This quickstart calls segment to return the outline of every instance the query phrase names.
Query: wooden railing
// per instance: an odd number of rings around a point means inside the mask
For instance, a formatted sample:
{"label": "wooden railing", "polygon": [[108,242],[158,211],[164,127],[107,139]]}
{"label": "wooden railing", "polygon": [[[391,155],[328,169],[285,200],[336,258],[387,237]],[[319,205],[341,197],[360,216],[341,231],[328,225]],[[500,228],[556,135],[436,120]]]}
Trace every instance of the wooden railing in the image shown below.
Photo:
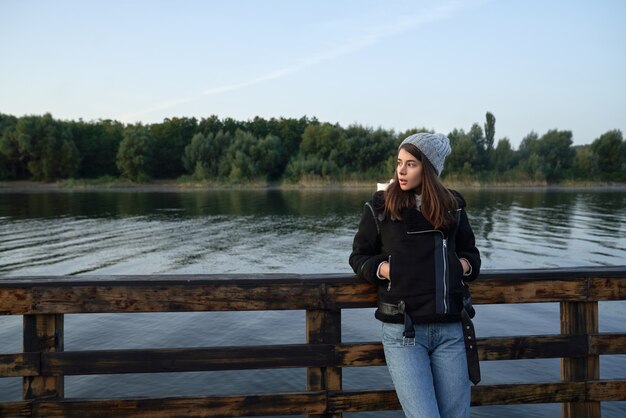
{"label": "wooden railing", "polygon": [[[0,277],[0,315],[24,315],[23,353],[0,354],[0,377],[23,377],[23,401],[0,403],[0,417],[83,417],[100,416],[131,417],[290,415],[299,414],[320,417],[341,417],[343,412],[353,412],[400,409],[394,390],[342,391],[342,368],[385,365],[381,342],[341,343],[341,313],[343,309],[375,307],[375,294],[372,286],[351,275],[258,275],[75,276],[69,277]],[[561,381],[546,383],[479,385],[472,388],[472,405],[563,403],[562,417],[600,417],[600,402],[626,400],[626,380],[599,380],[599,356],[607,354],[626,354],[626,333],[598,333],[598,301],[626,300],[626,265],[621,267],[486,271],[471,287],[475,304],[560,302],[561,334],[480,338],[478,342],[481,361],[544,358],[561,358]],[[84,351],[64,351],[64,314],[101,313],[224,311],[249,311],[253,310],[306,310],[306,344],[233,347]],[[307,390],[300,392],[222,396],[115,399],[64,399],[64,375],[176,372],[294,367],[307,369]]]}

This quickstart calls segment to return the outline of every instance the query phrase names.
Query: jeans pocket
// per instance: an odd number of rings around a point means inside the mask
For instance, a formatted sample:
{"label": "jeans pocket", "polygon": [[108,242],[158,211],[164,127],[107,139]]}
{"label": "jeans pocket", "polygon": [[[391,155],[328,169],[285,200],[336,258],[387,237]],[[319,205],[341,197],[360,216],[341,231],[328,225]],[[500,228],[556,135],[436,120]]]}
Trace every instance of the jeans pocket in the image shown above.
{"label": "jeans pocket", "polygon": [[391,346],[403,346],[403,335],[404,327],[402,324],[384,323],[382,325],[382,341],[384,345]]}

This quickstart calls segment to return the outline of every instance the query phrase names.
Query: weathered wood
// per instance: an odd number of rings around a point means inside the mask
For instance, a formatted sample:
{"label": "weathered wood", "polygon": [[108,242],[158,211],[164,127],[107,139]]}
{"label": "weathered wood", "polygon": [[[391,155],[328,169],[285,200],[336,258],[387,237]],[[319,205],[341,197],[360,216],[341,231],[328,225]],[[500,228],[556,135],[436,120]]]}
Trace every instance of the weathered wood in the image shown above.
{"label": "weathered wood", "polygon": [[[583,335],[530,335],[526,336],[478,338],[479,356],[481,361],[526,359],[572,357],[581,357],[587,355],[587,338]],[[336,349],[338,364],[343,367],[376,366],[385,364],[384,354],[382,344],[373,342],[369,343],[354,343],[338,345]],[[601,351],[598,354],[610,354]],[[602,350],[599,345],[598,350]]]}
{"label": "weathered wood", "polygon": [[[598,334],[598,302],[560,302],[560,313],[561,333],[567,335],[582,335],[586,337],[585,345],[589,351],[588,334]],[[568,382],[583,382],[591,380],[598,380],[600,376],[599,365],[599,357],[595,355],[589,355],[584,358],[561,358],[561,380]],[[568,402],[562,404],[562,418],[591,418],[600,417],[600,402],[594,401]]]}
{"label": "weathered wood", "polygon": [[[61,352],[64,348],[64,322],[63,315],[25,315],[23,319],[24,325],[23,342],[24,352]],[[61,376],[40,376],[28,376],[23,378],[23,399],[62,398],[64,395],[64,378]]]}
{"label": "weathered wood", "polygon": [[513,384],[485,385],[480,385],[472,388],[472,397],[471,406],[485,405],[520,404],[549,403],[576,402],[586,399],[585,382],[564,382],[562,383]]}
{"label": "weathered wood", "polygon": [[401,409],[395,390],[389,390],[348,391],[335,393],[331,393],[328,400],[328,410],[336,413],[353,412],[382,411],[387,410],[397,410]]}
{"label": "weathered wood", "polygon": [[546,335],[530,336],[502,337],[478,338],[479,357],[481,361],[502,360],[571,357],[580,357],[588,355],[586,335]]}
{"label": "weathered wood", "polygon": [[[312,344],[331,344],[333,345],[341,343],[341,310],[306,310],[306,325],[307,343]],[[342,375],[341,368],[337,367],[321,367],[319,368],[307,368],[307,390],[312,391],[340,391],[342,388]],[[325,414],[309,415],[309,418],[341,418],[341,414]]]}
{"label": "weathered wood", "polygon": [[[342,392],[341,367],[385,365],[382,345],[378,342],[341,344],[341,309],[374,307],[376,299],[374,287],[352,275],[253,274],[249,275],[207,275],[47,277],[3,278],[0,282],[0,314],[24,314],[24,353],[0,355],[0,376],[24,376],[24,397],[33,401],[0,404],[0,416],[104,416],[235,416],[304,414],[327,417],[340,417],[342,413],[401,408],[393,390]],[[480,338],[478,342],[481,361],[562,357],[562,383],[476,386],[472,388],[472,405],[566,402],[564,416],[598,416],[601,401],[626,400],[626,380],[599,380],[599,354],[626,354],[626,333],[598,334],[597,300],[626,300],[626,266],[563,269],[499,270],[483,272],[479,281],[471,284],[475,303],[498,303],[561,302],[561,335],[547,335]],[[307,344],[264,346],[63,352],[63,313],[277,310],[307,310]],[[278,367],[306,367],[308,392],[187,398],[100,400],[54,399],[63,396],[63,376],[77,374],[139,373],[273,368]]]}
{"label": "weathered wood", "polygon": [[565,279],[544,280],[496,279],[487,281],[481,280],[470,283],[473,301],[477,304],[527,303],[544,302],[576,301],[583,301],[587,300],[586,293],[587,286],[585,280]]}
{"label": "weathered wood", "polygon": [[600,334],[593,334],[589,335],[589,349],[591,355],[597,355],[626,354],[626,334],[622,333],[602,333]]}
{"label": "weathered wood", "polygon": [[602,278],[592,277],[589,281],[589,292],[590,300],[626,300],[626,278]]}
{"label": "weathered wood", "polygon": [[35,376],[39,375],[40,365],[40,357],[39,353],[19,353],[15,354],[4,354],[0,355],[0,377],[12,377]]}
{"label": "weathered wood", "polygon": [[326,408],[326,401],[324,392],[300,392],[257,395],[236,396],[145,399],[85,400],[81,399],[46,401],[37,402],[33,407],[34,417],[59,418],[107,418],[112,417],[121,418],[125,417],[140,418],[190,417],[228,417],[251,416],[308,414],[319,414],[324,412]]}
{"label": "weathered wood", "polygon": [[369,283],[361,281],[357,279],[355,283],[333,283],[327,285],[327,307],[332,309],[343,308],[364,308],[376,306],[376,292],[374,287]]}
{"label": "weathered wood", "polygon": [[[328,294],[323,289],[324,285],[304,280],[298,284],[278,282],[274,284],[249,282],[244,284],[210,284],[200,285],[180,284],[163,286],[159,283],[136,284],[132,286],[119,282],[109,285],[94,283],[90,286],[38,286],[31,289],[30,301],[26,300],[16,304],[11,298],[0,301],[0,312],[8,314],[120,313],[125,312],[173,312],[249,310],[285,310],[358,308],[375,306],[375,290],[370,284],[360,282],[328,286]],[[491,280],[481,280],[471,285],[473,296],[476,303],[519,303],[569,301],[586,301],[587,281],[570,279],[537,281],[517,279],[495,279]],[[23,293],[25,289],[13,289]],[[4,293],[11,293],[6,287]]]}
{"label": "weathered wood", "polygon": [[626,401],[626,379],[624,380],[600,380],[587,382],[587,389],[588,393],[587,396],[588,400],[599,401]]}
{"label": "weathered wood", "polygon": [[176,372],[233,370],[272,368],[323,367],[336,364],[332,344],[295,344],[293,345],[281,345],[233,347],[158,349],[109,350],[48,353],[42,353],[42,373],[54,375],[75,375]]}
{"label": "weathered wood", "polygon": [[[32,299],[32,293],[29,289],[21,288],[18,286],[14,286],[16,287],[0,288],[0,315],[20,315],[30,313],[33,304]],[[4,280],[0,280],[1,283]]]}
{"label": "weathered wood", "polygon": [[[75,375],[176,372],[306,367],[314,368],[329,367],[356,367],[385,365],[382,343],[369,343],[327,344],[303,344],[232,347],[158,349],[103,350],[68,352],[50,352],[41,354],[41,373],[47,375]],[[582,357],[588,355],[585,335],[541,335],[540,336],[494,337],[478,339],[480,361],[570,357]],[[0,355],[0,371],[6,369],[3,376],[25,376],[38,374],[39,356],[33,353]],[[597,340],[615,347],[609,352],[596,343],[597,354],[618,354],[622,346],[612,344],[612,335],[596,335],[592,341]],[[626,343],[626,334],[616,334],[622,337]],[[22,356],[29,360],[21,360]]]}
{"label": "weathered wood", "polygon": [[19,402],[12,402],[0,403],[0,417],[5,417],[18,418],[22,417],[26,418],[30,418],[33,416],[32,405],[32,401],[23,401]]}
{"label": "weathered wood", "polygon": [[320,285],[305,282],[298,285],[268,285],[251,283],[247,285],[214,285],[192,286],[186,285],[164,286],[152,285],[133,287],[122,286],[116,287],[109,287],[33,288],[33,298],[38,301],[33,308],[33,313],[71,313],[90,312],[95,313],[124,312],[173,312],[218,311],[278,310],[293,309],[315,309],[323,307],[324,300]]}
{"label": "weathered wood", "polygon": [[[307,275],[287,274],[256,274],[224,275],[206,275],[80,276],[7,277],[0,280],[0,314],[143,312],[278,309],[331,309],[375,306],[375,288],[350,274]],[[476,303],[512,303],[611,300],[626,300],[626,274],[623,266],[609,267],[592,267],[522,270],[494,270],[482,272],[479,280],[470,284]],[[319,290],[325,285],[328,289],[325,295]]]}
{"label": "weathered wood", "polygon": [[[487,385],[472,386],[471,406],[478,406],[512,404],[547,403],[583,401],[586,397],[584,382],[559,383],[521,384]],[[345,391],[338,393],[332,393],[329,398],[329,411],[336,412],[358,412],[392,410],[401,409],[394,390],[371,390],[369,391]]]}
{"label": "weathered wood", "polygon": [[336,346],[336,358],[338,364],[344,367],[381,366],[386,364],[384,354],[382,343],[369,342],[371,343],[347,343]]}

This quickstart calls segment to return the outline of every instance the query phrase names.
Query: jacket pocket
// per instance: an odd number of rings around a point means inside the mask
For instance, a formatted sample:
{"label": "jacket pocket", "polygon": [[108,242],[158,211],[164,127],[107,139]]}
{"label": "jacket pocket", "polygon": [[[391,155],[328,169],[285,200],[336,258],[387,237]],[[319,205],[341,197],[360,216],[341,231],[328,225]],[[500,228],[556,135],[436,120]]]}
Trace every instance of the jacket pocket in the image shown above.
{"label": "jacket pocket", "polygon": [[403,296],[433,293],[435,289],[434,277],[433,273],[434,269],[434,262],[432,257],[416,254],[414,250],[412,255],[410,250],[397,250],[391,252],[390,259],[390,269],[391,283],[390,292],[392,295]]}

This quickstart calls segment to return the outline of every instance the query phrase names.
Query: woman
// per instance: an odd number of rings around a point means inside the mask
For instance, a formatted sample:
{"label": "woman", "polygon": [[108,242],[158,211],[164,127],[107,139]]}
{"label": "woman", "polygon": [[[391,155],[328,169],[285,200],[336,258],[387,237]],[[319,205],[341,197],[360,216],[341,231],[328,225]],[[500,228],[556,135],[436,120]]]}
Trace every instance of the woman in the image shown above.
{"label": "woman", "polygon": [[[382,337],[386,361],[399,399],[406,417],[453,418],[469,417],[470,401],[470,380],[467,356],[475,347],[469,329],[471,322],[464,310],[464,282],[475,280],[479,273],[481,261],[473,233],[464,209],[465,201],[459,193],[446,189],[438,177],[443,169],[445,159],[451,152],[448,138],[441,134],[419,133],[408,137],[400,144],[394,178],[385,190],[376,192],[372,200],[365,205],[349,261],[356,274],[376,286],[378,293],[378,308],[374,314],[382,323]],[[464,337],[465,324],[468,328]]]}

